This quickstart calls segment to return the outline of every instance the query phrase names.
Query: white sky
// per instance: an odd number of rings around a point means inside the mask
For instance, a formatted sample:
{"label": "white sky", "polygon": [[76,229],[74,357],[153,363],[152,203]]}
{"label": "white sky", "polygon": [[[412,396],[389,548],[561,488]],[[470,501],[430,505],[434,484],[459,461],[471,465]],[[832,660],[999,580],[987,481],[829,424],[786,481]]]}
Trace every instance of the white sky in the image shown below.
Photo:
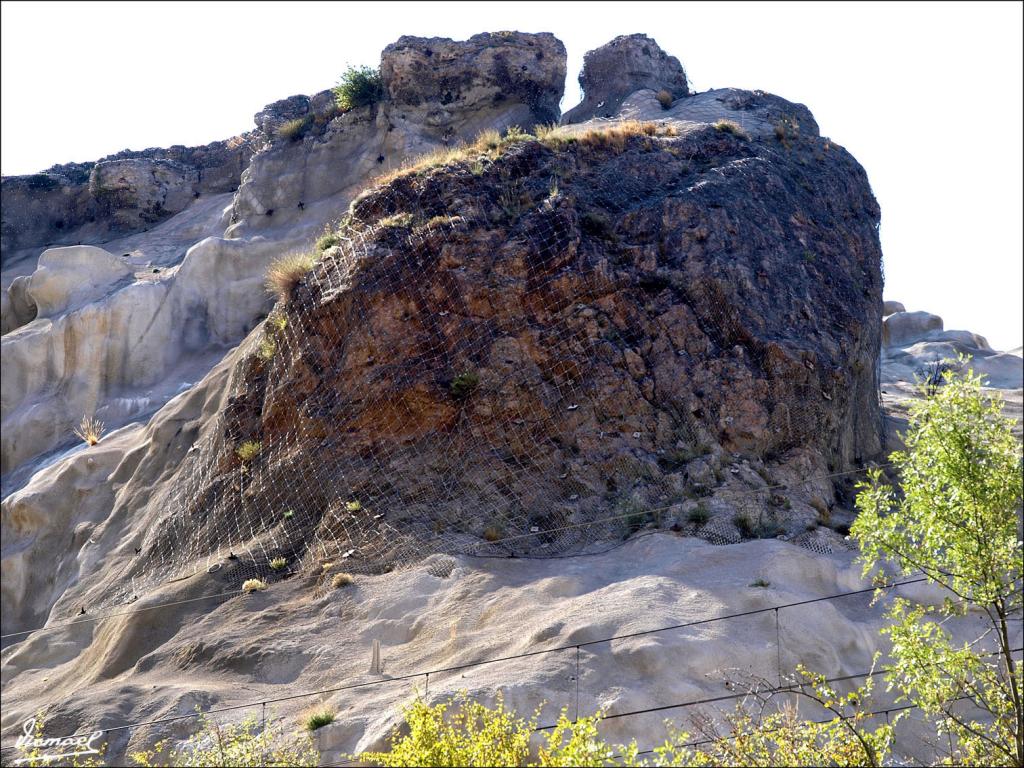
{"label": "white sky", "polygon": [[251,129],[253,114],[270,101],[331,87],[346,64],[377,64],[382,48],[403,34],[463,39],[482,30],[551,31],[565,43],[569,56],[566,110],[579,100],[576,78],[585,52],[620,34],[643,31],[681,60],[696,90],[730,86],[762,89],[810,106],[824,134],[846,147],[865,167],[881,206],[886,296],[943,316],[947,326],[983,333],[997,349],[1021,345],[1024,310],[1022,263],[1022,68],[1022,4],[1018,3],[579,3],[51,3],[2,2],[2,160],[2,174],[30,173],[60,162],[93,160],[125,148],[203,144]]}

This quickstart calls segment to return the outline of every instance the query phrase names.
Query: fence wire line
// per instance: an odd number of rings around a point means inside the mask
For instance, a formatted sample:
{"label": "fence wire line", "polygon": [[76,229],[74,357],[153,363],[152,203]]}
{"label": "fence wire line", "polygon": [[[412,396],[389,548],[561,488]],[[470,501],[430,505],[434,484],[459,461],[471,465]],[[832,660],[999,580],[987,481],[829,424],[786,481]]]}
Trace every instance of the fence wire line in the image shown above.
{"label": "fence wire line", "polygon": [[[0,635],[0,639],[5,639],[96,622],[109,618],[131,615],[161,608],[226,597],[239,596],[239,589],[234,589],[229,591],[193,598],[157,603],[131,610],[109,612],[99,616],[71,620]],[[752,489],[737,489],[729,492],[730,496],[759,494],[769,490],[777,490],[851,475],[877,468],[885,468],[892,465],[887,463],[808,478],[796,482]],[[672,505],[625,513],[571,526],[576,527],[588,526],[595,522],[604,522],[627,519],[667,511]],[[497,547],[509,541],[527,537],[545,535],[546,531],[514,536],[488,543],[491,547]],[[528,559],[513,553],[500,555],[467,555],[468,557],[502,559]],[[603,551],[579,553],[584,556],[603,554]],[[615,544],[616,547],[625,545],[630,539]],[[295,575],[293,571],[286,575]]]}
{"label": "fence wire line", "polygon": [[[215,714],[282,702],[362,688],[408,681],[431,675],[444,674],[496,663],[501,663],[582,648],[603,643],[692,627],[821,602],[829,601],[927,581],[926,576],[912,579],[884,584],[879,586],[802,600],[784,604],[671,625],[588,641],[462,664],[408,673],[382,680],[374,680],[327,688],[211,709],[201,713],[192,713],[121,725],[102,730],[108,732],[149,725],[161,724],[198,717],[203,714]],[[90,731],[75,735],[87,735]]]}

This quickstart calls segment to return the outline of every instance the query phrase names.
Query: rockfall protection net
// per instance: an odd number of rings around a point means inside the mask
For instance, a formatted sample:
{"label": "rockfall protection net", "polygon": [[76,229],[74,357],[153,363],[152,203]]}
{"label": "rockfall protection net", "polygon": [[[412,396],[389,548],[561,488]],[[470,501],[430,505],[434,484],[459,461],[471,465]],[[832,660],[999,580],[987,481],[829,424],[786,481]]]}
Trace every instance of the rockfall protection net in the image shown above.
{"label": "rockfall protection net", "polygon": [[[720,137],[740,147],[719,164],[683,130],[628,139],[624,149],[604,148],[599,162],[577,151],[541,152],[525,141],[501,153],[464,158],[440,178],[410,174],[355,201],[355,217],[244,346],[218,426],[190,450],[131,571],[131,591],[205,569],[270,580],[296,570],[380,572],[438,553],[526,557],[558,556],[606,549],[645,529],[672,529],[724,545],[745,537],[783,535],[820,552],[844,546],[842,537],[827,529],[834,479],[812,445],[819,431],[836,430],[838,417],[824,425],[822,414],[848,400],[842,384],[813,354],[795,352],[797,371],[778,371],[777,343],[743,337],[743,310],[708,288],[730,280],[764,292],[799,337],[800,310],[811,300],[835,307],[854,303],[858,289],[808,254],[808,245],[783,237],[769,245],[793,251],[789,272],[763,278],[753,261],[730,250],[729,218],[718,216],[724,232],[706,225],[718,215],[711,208],[684,229],[686,258],[673,256],[671,236],[656,231],[665,217],[685,216],[710,185],[725,184],[759,153],[788,151],[780,147],[745,152],[742,137]],[[777,202],[751,197],[737,213],[767,233],[778,227]],[[729,430],[746,419],[763,427],[770,450],[734,450],[745,438]],[[857,343],[838,314],[820,320],[818,331],[835,334],[823,347]],[[766,410],[752,400],[777,398],[783,386],[789,399]],[[715,277],[692,273],[703,253]]]}

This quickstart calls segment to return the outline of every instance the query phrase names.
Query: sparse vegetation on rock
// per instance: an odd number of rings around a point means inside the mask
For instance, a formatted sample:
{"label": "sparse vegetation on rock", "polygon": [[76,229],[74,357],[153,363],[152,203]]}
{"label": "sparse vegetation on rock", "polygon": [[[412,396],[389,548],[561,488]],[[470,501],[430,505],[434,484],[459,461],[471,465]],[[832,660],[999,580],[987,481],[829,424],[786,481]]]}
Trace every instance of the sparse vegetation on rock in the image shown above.
{"label": "sparse vegetation on rock", "polygon": [[384,95],[384,89],[379,70],[366,66],[351,66],[342,75],[339,82],[334,91],[338,108],[345,111],[374,104],[381,100]]}

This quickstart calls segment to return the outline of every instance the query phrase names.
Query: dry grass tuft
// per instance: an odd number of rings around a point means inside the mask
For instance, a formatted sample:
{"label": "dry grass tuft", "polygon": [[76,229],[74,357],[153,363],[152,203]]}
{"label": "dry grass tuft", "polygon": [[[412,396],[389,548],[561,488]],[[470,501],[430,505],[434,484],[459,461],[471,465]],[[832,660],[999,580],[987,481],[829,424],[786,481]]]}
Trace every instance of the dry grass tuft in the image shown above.
{"label": "dry grass tuft", "polygon": [[265,280],[268,291],[276,295],[280,301],[288,302],[294,289],[317,262],[312,255],[307,253],[295,253],[280,257],[270,264],[267,270]]}
{"label": "dry grass tuft", "polygon": [[714,123],[714,127],[717,131],[731,134],[745,140],[749,140],[750,136],[739,124],[734,121],[726,119],[720,119]]}
{"label": "dry grass tuft", "polygon": [[656,98],[662,108],[666,110],[671,107],[673,100],[672,94],[668,91],[663,89],[656,94]]}
{"label": "dry grass tuft", "polygon": [[271,568],[276,571],[283,570],[287,565],[287,560],[283,557],[278,556],[272,559],[269,564]]}
{"label": "dry grass tuft", "polygon": [[492,525],[485,529],[483,536],[484,540],[492,543],[499,541],[503,535],[502,529],[497,526]]}
{"label": "dry grass tuft", "polygon": [[87,445],[92,446],[98,444],[105,430],[104,424],[93,417],[84,416],[78,427],[74,429],[74,434],[83,440]]}
{"label": "dry grass tuft", "polygon": [[353,584],[355,580],[351,574],[347,573],[339,573],[334,575],[331,581],[331,587],[336,589]]}
{"label": "dry grass tuft", "polygon": [[260,579],[248,579],[243,583],[242,588],[243,593],[250,594],[254,592],[266,590],[268,586],[266,582]]}

